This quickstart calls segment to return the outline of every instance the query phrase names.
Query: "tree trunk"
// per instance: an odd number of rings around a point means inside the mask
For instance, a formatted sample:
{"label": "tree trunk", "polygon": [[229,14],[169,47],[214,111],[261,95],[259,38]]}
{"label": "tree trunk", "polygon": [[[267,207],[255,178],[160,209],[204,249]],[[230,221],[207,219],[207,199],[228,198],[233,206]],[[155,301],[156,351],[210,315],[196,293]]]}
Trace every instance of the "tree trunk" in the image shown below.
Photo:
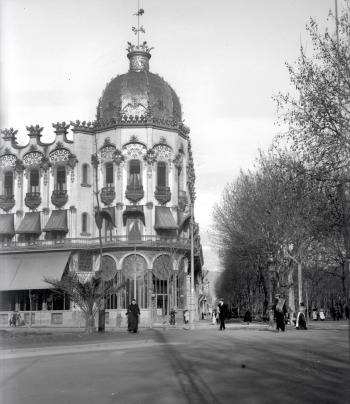
{"label": "tree trunk", "polygon": [[85,331],[89,334],[91,334],[95,332],[96,331],[95,324],[95,318],[93,313],[91,312],[84,312],[85,322]]}
{"label": "tree trunk", "polygon": [[295,312],[295,298],[294,283],[293,278],[294,272],[294,268],[292,267],[290,267],[288,271],[288,307],[290,311],[290,315],[292,319]]}

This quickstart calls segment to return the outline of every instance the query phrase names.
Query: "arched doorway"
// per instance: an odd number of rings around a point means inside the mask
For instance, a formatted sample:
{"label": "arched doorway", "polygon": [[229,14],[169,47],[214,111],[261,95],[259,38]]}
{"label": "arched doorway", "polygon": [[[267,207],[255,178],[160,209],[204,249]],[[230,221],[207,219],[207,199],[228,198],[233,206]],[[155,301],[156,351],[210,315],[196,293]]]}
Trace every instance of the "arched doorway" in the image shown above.
{"label": "arched doorway", "polygon": [[152,278],[153,282],[153,288],[154,308],[156,309],[157,317],[164,317],[168,315],[171,309],[174,305],[173,276],[173,259],[168,255],[160,255],[154,261],[152,270],[153,274]]}

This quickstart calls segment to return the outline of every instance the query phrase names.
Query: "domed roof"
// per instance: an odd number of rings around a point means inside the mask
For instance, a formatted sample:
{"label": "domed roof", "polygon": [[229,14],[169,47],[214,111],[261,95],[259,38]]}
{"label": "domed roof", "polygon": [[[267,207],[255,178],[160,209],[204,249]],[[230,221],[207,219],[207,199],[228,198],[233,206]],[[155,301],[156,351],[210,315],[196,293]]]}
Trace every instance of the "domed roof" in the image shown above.
{"label": "domed roof", "polygon": [[166,81],[156,74],[149,72],[149,60],[151,56],[145,42],[141,45],[136,46],[129,44],[129,49],[128,57],[130,61],[130,66],[129,71],[125,74],[117,76],[108,83],[103,93],[99,103],[98,117],[100,120],[107,121],[114,119],[118,120],[122,116],[130,117],[141,116],[154,118],[158,121],[171,121],[182,122],[181,104],[178,97],[175,92]]}

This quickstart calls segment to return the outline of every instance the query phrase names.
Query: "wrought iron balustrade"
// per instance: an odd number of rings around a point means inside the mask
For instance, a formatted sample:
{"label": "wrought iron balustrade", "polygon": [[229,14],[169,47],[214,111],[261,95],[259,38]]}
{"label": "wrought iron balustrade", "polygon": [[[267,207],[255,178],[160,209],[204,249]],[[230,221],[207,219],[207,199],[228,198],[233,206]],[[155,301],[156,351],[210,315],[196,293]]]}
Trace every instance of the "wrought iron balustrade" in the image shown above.
{"label": "wrought iron balustrade", "polygon": [[51,201],[57,208],[61,208],[62,207],[67,203],[68,199],[68,197],[67,190],[53,190],[51,197]]}
{"label": "wrought iron balustrade", "polygon": [[[20,242],[13,240],[0,243],[0,251],[17,250],[60,249],[70,249],[99,248],[99,237],[85,238],[81,238],[66,238],[54,240],[47,240],[23,241]],[[103,238],[102,241],[103,248],[133,246],[137,245],[149,247],[162,247],[167,246],[177,248],[190,248],[190,241],[188,238],[180,237],[166,237],[154,235],[143,235],[137,240],[133,239],[128,236],[114,236],[107,239]]]}
{"label": "wrought iron balustrade", "polygon": [[114,200],[116,196],[115,190],[114,186],[109,186],[107,187],[103,187],[101,190],[101,198],[102,202],[106,205],[110,205]]}
{"label": "wrought iron balustrade", "polygon": [[170,187],[164,186],[156,186],[156,190],[154,194],[155,197],[159,203],[163,205],[170,201],[171,199],[171,194]]}
{"label": "wrought iron balustrade", "polygon": [[15,202],[14,195],[8,195],[4,194],[6,195],[0,195],[0,208],[7,212],[9,211],[15,206]]}
{"label": "wrought iron balustrade", "polygon": [[25,205],[30,209],[36,209],[41,203],[41,197],[40,192],[29,192],[27,193],[26,194],[25,201]]}

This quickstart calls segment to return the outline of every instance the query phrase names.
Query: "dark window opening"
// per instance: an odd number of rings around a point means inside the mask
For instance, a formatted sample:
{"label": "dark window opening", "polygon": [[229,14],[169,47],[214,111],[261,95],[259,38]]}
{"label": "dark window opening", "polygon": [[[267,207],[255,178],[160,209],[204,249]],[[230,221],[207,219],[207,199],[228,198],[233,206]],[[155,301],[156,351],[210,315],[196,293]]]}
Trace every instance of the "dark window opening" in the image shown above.
{"label": "dark window opening", "polygon": [[65,167],[61,166],[57,167],[56,189],[57,190],[61,191],[66,190],[66,171]]}
{"label": "dark window opening", "polygon": [[131,160],[129,166],[129,187],[134,188],[138,188],[142,185],[141,178],[141,170],[140,161],[138,160]]}
{"label": "dark window opening", "polygon": [[30,192],[32,193],[39,192],[39,171],[36,169],[30,171]]}
{"label": "dark window opening", "polygon": [[11,172],[6,172],[5,175],[4,182],[4,186],[5,196],[10,197],[14,196],[13,195],[13,173]]}
{"label": "dark window opening", "polygon": [[106,169],[106,186],[109,187],[113,186],[114,182],[113,164],[111,163],[107,163],[105,167]]}
{"label": "dark window opening", "polygon": [[82,182],[85,186],[86,185],[89,183],[88,172],[88,168],[89,170],[88,164],[84,164],[82,168]]}
{"label": "dark window opening", "polygon": [[166,180],[166,163],[164,162],[158,162],[157,167],[157,185],[165,187],[167,185]]}

